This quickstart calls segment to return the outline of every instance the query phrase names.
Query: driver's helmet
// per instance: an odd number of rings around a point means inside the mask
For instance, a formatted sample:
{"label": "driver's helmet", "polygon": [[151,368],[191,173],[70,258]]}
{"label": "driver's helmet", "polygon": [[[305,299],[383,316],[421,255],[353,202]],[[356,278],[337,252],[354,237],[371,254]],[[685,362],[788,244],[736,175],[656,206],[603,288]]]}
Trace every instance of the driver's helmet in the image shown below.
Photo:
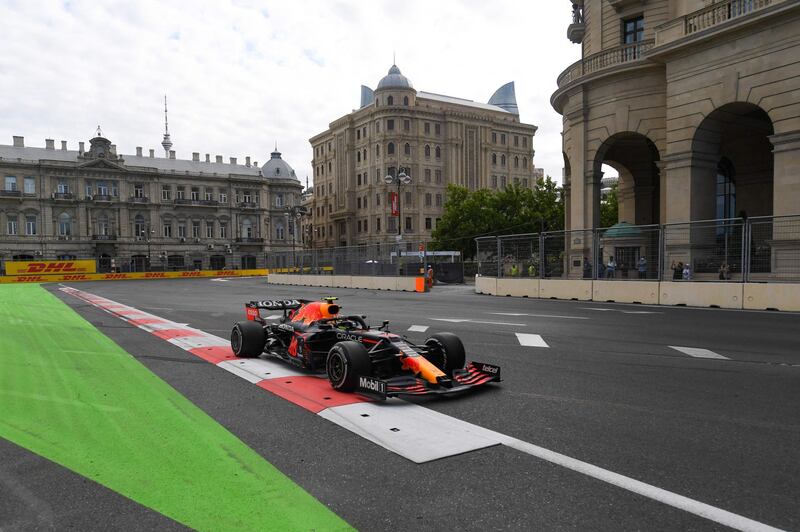
{"label": "driver's helmet", "polygon": [[339,304],[333,303],[332,298],[324,301],[316,301],[308,303],[301,307],[291,318],[293,322],[310,323],[323,319],[335,318],[339,313],[340,309]]}

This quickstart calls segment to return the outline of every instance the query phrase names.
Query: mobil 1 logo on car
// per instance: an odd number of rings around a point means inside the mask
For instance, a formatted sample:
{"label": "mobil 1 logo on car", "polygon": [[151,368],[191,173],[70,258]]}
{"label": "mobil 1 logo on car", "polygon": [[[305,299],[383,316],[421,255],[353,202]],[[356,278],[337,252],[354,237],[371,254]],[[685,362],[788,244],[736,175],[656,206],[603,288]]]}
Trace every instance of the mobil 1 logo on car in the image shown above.
{"label": "mobil 1 logo on car", "polygon": [[386,382],[372,377],[364,376],[359,376],[359,387],[364,391],[375,393],[379,395],[386,395]]}

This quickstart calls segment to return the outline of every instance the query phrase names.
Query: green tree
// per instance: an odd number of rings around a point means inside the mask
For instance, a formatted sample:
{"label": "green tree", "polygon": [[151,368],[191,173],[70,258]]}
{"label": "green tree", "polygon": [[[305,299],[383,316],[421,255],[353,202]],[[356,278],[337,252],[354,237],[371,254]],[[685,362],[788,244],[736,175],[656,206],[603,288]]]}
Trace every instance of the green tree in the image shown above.
{"label": "green tree", "polygon": [[600,209],[600,227],[605,228],[611,227],[619,222],[619,217],[618,196],[617,194],[618,186],[615,182],[606,197],[601,200]]}
{"label": "green tree", "polygon": [[530,233],[564,229],[564,209],[562,189],[549,177],[537,180],[532,188],[525,188],[515,185],[496,191],[485,189],[471,191],[464,187],[449,184],[443,215],[432,235],[434,239],[433,249],[460,251],[465,259],[475,258],[476,244],[474,239],[479,236]]}

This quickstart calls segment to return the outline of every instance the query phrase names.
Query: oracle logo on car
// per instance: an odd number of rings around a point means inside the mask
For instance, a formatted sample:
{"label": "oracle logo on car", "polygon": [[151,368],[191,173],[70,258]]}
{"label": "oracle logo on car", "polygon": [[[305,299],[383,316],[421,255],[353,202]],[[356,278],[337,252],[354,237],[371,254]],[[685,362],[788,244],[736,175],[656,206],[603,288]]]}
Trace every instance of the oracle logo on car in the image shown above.
{"label": "oracle logo on car", "polygon": [[377,393],[382,395],[386,395],[386,383],[383,381],[369,377],[363,376],[359,376],[359,387],[365,390]]}

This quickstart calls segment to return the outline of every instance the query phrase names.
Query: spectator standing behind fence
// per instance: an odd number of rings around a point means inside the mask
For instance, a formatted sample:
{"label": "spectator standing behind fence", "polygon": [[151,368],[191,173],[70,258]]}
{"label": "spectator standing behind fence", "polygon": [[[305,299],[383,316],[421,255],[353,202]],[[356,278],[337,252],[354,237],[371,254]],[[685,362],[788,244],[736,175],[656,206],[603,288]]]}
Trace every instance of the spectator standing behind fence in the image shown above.
{"label": "spectator standing behind fence", "polygon": [[528,266],[528,276],[532,278],[535,277],[535,267],[533,263]]}
{"label": "spectator standing behind fence", "polygon": [[719,270],[719,280],[730,280],[730,270],[729,266],[727,262],[723,262],[720,267]]}
{"label": "spectator standing behind fence", "polygon": [[613,256],[610,256],[609,259],[606,269],[607,278],[611,279],[615,278],[615,274],[617,265],[615,261]]}
{"label": "spectator standing behind fence", "polygon": [[681,261],[676,264],[673,260],[671,267],[673,271],[673,275],[672,279],[675,280],[680,280],[682,276],[683,265]]}
{"label": "spectator standing behind fence", "polygon": [[641,256],[638,263],[638,275],[639,279],[645,279],[647,275],[647,261],[645,257]]}
{"label": "spectator standing behind fence", "polygon": [[583,261],[583,278],[585,279],[589,279],[592,277],[591,268],[591,264],[588,258],[584,256]]}
{"label": "spectator standing behind fence", "polygon": [[512,277],[517,277],[519,274],[519,269],[517,265],[518,264],[512,264],[511,268],[510,273]]}
{"label": "spectator standing behind fence", "polygon": [[682,273],[682,279],[686,281],[691,280],[692,276],[691,274],[691,270],[689,264],[685,264]]}

